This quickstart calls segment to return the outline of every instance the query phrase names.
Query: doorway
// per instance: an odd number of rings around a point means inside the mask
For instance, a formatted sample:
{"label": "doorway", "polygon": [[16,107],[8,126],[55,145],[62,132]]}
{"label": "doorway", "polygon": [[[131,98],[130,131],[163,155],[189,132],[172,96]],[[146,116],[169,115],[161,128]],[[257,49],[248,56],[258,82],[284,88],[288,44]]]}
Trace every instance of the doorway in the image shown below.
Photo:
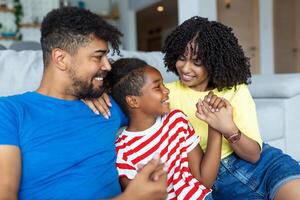
{"label": "doorway", "polygon": [[166,0],[159,2],[141,10],[136,13],[137,25],[138,51],[161,51],[162,47],[167,36],[178,24],[178,20],[177,1],[175,0]]}

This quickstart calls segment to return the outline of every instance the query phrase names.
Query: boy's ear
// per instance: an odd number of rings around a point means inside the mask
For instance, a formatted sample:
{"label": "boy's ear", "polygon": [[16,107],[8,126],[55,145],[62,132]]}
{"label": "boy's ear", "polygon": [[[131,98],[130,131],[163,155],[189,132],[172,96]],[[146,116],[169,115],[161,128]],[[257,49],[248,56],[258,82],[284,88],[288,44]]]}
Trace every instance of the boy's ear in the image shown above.
{"label": "boy's ear", "polygon": [[140,97],[136,96],[129,95],[125,97],[126,103],[128,104],[129,108],[138,108],[140,104],[139,103],[139,98]]}

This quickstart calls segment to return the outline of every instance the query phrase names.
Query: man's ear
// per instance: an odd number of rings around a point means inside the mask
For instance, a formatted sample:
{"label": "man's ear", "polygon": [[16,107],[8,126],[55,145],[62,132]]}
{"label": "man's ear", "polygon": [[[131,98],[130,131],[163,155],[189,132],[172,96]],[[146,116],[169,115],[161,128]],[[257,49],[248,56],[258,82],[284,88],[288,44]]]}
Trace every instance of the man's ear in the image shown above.
{"label": "man's ear", "polygon": [[139,102],[139,98],[140,97],[136,96],[129,95],[125,97],[126,103],[128,104],[129,108],[135,109],[133,108],[139,108],[140,104]]}
{"label": "man's ear", "polygon": [[66,51],[59,48],[54,48],[51,53],[52,61],[57,67],[58,68],[63,71],[67,70],[68,66],[68,60],[67,56],[69,55]]}

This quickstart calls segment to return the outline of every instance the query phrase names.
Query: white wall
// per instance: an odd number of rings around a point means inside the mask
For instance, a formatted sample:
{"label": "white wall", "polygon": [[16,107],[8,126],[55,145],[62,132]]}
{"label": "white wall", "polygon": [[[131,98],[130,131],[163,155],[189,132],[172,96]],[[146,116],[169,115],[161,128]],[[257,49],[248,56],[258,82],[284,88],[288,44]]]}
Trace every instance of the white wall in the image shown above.
{"label": "white wall", "polygon": [[217,4],[216,0],[177,0],[178,2],[178,18],[179,24],[180,24],[186,20],[193,16],[198,15],[202,17],[206,17],[210,20],[216,20],[217,18]]}
{"label": "white wall", "polygon": [[[101,15],[105,15],[109,14],[111,7],[110,3],[113,1],[109,0],[85,0],[83,1],[85,4],[85,8],[97,14]],[[72,6],[78,6],[78,4],[79,0],[71,0],[69,1]]]}
{"label": "white wall", "polygon": [[259,25],[260,31],[260,70],[261,74],[273,74],[274,72],[274,38],[273,17],[273,0],[260,0],[259,3],[259,11],[260,21]]}
{"label": "white wall", "polygon": [[130,8],[129,5],[129,0],[119,0],[120,16],[119,24],[119,28],[124,35],[122,39],[122,45],[123,49],[130,50],[134,51],[137,50],[137,35],[136,20],[136,16],[135,11]]}
{"label": "white wall", "polygon": [[[40,23],[43,19],[44,15],[54,8],[58,8],[59,6],[59,0],[20,0],[21,3],[23,8],[23,16],[21,22],[21,24],[31,24],[34,22]],[[5,32],[16,32],[15,18],[14,14],[9,12],[1,12],[0,15],[0,21],[3,25],[3,28]],[[31,41],[40,41],[40,29],[37,25],[37,27],[22,27],[21,26],[20,31],[22,35],[22,40]],[[14,41],[15,40],[10,40],[2,39],[4,40],[0,40],[0,44],[5,45],[3,46],[9,47]]]}
{"label": "white wall", "polygon": [[128,6],[130,10],[132,10],[137,11],[147,7],[154,4],[155,3],[159,2],[161,0],[129,0],[129,4]]}
{"label": "white wall", "polygon": [[[129,6],[130,4],[129,0],[85,0],[85,8],[97,14],[102,15],[109,15],[113,6],[118,4],[118,8],[120,13],[120,18],[116,20],[108,20],[109,23],[115,26],[124,34],[123,38],[121,38],[122,43],[121,47],[124,49],[129,50],[135,50],[137,49],[136,30],[136,26],[135,11]],[[140,8],[146,5],[141,3],[145,1],[138,1],[136,2],[131,2],[132,5],[136,5]],[[71,0],[70,3],[73,6],[78,6],[78,4],[79,0]],[[151,4],[154,0],[151,1],[146,1],[147,4],[147,2]]]}

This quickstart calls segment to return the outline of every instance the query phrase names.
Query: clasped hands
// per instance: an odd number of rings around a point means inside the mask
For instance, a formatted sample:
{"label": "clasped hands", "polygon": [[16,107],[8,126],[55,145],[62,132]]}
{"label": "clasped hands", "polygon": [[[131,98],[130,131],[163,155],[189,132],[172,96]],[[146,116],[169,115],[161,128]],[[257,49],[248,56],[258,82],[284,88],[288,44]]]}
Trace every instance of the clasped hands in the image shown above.
{"label": "clasped hands", "polygon": [[222,97],[219,97],[216,95],[211,91],[203,98],[205,99],[199,99],[199,100],[196,105],[196,114],[195,112],[196,117],[203,121],[207,123],[210,127],[215,129],[221,133],[226,137],[229,137],[235,132],[239,130],[233,121],[233,109],[228,100]]}

